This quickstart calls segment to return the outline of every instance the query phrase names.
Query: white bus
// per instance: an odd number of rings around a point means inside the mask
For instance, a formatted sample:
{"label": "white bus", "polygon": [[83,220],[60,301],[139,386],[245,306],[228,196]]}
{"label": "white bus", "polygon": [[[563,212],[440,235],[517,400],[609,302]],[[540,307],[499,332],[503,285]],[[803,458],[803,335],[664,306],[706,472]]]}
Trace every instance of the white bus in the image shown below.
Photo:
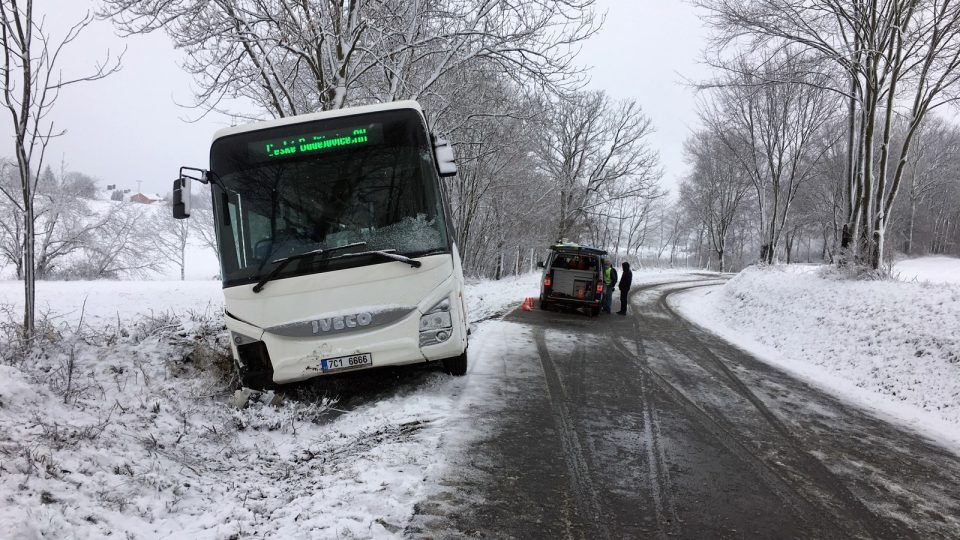
{"label": "white bus", "polygon": [[431,135],[418,103],[410,101],[302,115],[218,130],[211,145],[209,170],[184,167],[174,186],[174,218],[189,218],[191,180],[211,184],[225,300],[225,318],[242,384],[257,388],[346,371],[440,360],[448,373],[462,376],[467,370],[467,324],[462,267],[440,178],[457,173],[451,147]]}

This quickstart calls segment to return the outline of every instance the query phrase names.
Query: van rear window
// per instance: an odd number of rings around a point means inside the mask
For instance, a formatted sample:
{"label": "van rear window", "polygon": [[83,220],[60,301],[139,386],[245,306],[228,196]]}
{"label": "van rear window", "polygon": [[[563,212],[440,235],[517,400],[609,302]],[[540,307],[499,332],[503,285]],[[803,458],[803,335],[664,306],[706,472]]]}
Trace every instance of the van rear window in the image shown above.
{"label": "van rear window", "polygon": [[558,253],[555,257],[552,266],[555,269],[595,270],[597,270],[599,265],[599,259],[594,256],[587,256],[575,254],[570,254]]}

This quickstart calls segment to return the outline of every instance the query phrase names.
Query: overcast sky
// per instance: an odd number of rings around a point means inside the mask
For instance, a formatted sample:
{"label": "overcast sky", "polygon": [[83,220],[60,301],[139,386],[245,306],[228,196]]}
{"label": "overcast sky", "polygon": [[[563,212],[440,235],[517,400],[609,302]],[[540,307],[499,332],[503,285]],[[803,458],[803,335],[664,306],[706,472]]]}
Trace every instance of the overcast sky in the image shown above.
{"label": "overcast sky", "polygon": [[[191,102],[191,78],[178,67],[179,53],[164,34],[118,38],[109,23],[99,21],[90,27],[69,52],[63,65],[66,76],[84,73],[109,50],[115,54],[127,46],[121,71],[104,80],[69,88],[62,94],[51,117],[67,133],[49,148],[47,159],[57,170],[62,160],[68,168],[100,178],[101,187],[113,183],[135,190],[141,180],[143,192],[167,193],[180,165],[206,166],[208,148],[213,132],[229,123],[229,119],[212,116],[191,124],[184,121],[199,114],[176,105]],[[679,0],[599,0],[599,9],[608,15],[601,31],[583,46],[580,62],[590,67],[590,88],[603,89],[617,98],[636,98],[657,128],[651,143],[661,153],[666,186],[674,187],[685,168],[682,157],[682,144],[695,122],[693,91],[683,85],[683,78],[702,78],[705,71],[696,63],[704,44],[706,32],[694,8]],[[87,9],[94,9],[94,3],[75,0],[36,1],[35,10],[48,13],[47,24],[55,36],[61,36],[66,24],[79,20]],[[9,115],[0,119],[0,134],[4,135],[0,155],[13,156]]]}

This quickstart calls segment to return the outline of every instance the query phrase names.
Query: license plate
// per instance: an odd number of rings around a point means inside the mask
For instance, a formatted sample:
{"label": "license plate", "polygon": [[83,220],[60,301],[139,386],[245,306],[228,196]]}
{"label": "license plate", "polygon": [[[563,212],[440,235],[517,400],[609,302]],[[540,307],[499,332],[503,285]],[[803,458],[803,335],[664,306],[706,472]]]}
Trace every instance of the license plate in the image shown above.
{"label": "license plate", "polygon": [[372,364],[372,353],[357,354],[321,360],[321,368],[323,372],[327,372],[346,369],[371,366]]}

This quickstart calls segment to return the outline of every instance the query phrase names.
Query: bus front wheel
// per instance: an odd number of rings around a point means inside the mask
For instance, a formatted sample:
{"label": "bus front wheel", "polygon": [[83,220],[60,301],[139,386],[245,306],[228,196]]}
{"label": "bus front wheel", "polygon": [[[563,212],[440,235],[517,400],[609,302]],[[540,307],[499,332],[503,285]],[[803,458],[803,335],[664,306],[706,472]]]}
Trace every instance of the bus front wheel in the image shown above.
{"label": "bus front wheel", "polygon": [[467,368],[467,352],[466,350],[460,355],[455,357],[444,359],[442,361],[444,371],[453,376],[462,376],[466,374]]}

